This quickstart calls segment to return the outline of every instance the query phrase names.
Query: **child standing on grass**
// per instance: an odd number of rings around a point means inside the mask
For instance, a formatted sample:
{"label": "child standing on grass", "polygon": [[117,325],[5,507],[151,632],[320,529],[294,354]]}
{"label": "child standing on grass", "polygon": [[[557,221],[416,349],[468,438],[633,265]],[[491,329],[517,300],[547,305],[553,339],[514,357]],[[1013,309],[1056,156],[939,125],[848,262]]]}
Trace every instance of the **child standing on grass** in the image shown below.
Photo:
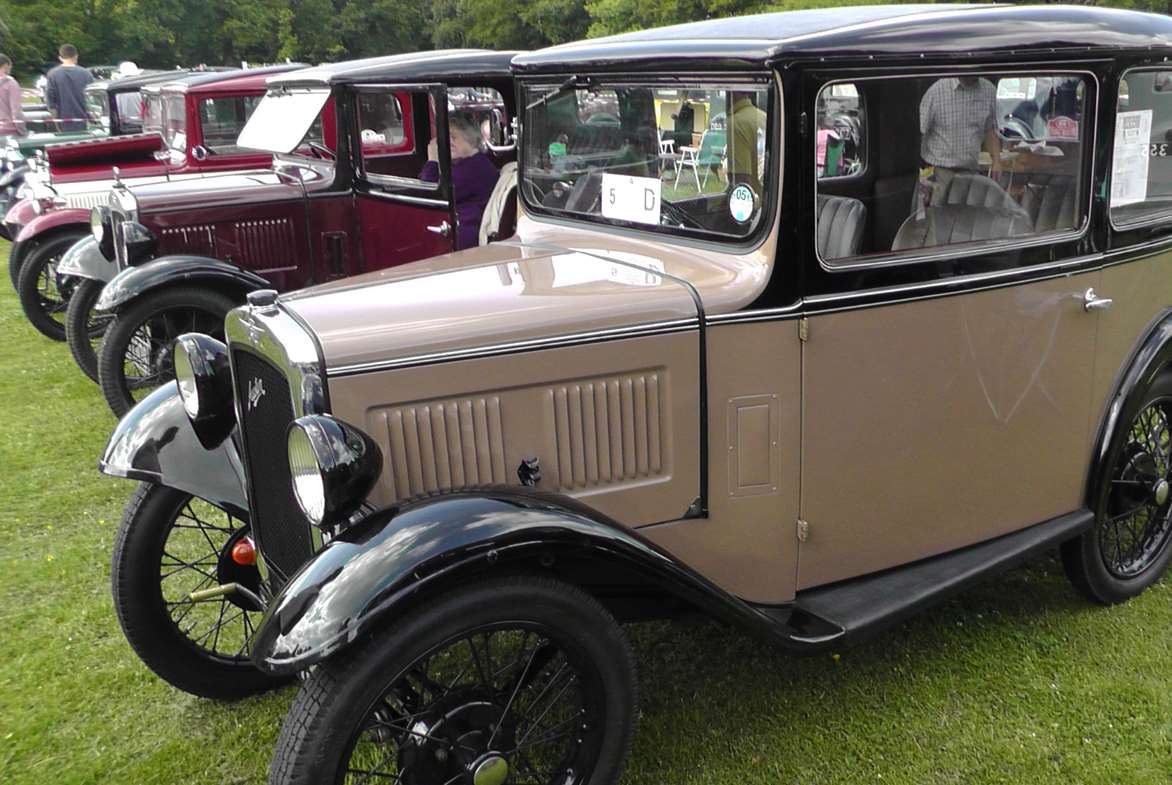
{"label": "child standing on grass", "polygon": [[11,136],[23,136],[26,132],[26,128],[21,104],[22,100],[20,87],[16,80],[10,75],[12,64],[10,59],[4,54],[0,54],[0,139]]}

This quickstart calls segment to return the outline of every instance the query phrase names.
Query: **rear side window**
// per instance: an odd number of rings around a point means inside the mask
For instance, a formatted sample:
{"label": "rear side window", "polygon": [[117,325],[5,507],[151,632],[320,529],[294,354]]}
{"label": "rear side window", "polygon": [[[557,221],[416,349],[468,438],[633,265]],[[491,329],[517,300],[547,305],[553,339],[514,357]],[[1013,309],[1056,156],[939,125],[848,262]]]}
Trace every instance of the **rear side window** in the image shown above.
{"label": "rear side window", "polygon": [[421,146],[416,143],[411,125],[415,115],[411,107],[424,108],[427,116],[433,114],[431,96],[425,91],[392,90],[382,88],[360,91],[357,97],[357,112],[363,170],[369,175],[411,179],[418,179],[427,160],[426,139]]}
{"label": "rear side window", "polygon": [[[905,262],[970,248],[977,254],[986,246],[1030,241],[1034,238],[1079,230],[1085,223],[1089,155],[1093,137],[1093,85],[1082,75],[1055,73],[991,73],[884,78],[826,85],[819,93],[815,107],[818,127],[811,140],[816,168],[817,249],[822,262],[828,269]],[[866,113],[866,105],[883,107],[883,112]]]}
{"label": "rear side window", "polygon": [[1128,71],[1121,81],[1117,106],[1111,176],[1110,217],[1117,227],[1172,219],[1172,70]]}

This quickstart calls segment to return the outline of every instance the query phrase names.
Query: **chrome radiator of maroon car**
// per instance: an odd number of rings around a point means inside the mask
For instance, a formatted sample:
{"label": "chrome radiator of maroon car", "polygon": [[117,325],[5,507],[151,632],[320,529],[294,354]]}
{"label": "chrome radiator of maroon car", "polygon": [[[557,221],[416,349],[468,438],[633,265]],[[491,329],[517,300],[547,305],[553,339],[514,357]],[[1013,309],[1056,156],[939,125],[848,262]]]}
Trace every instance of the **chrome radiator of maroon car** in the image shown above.
{"label": "chrome radiator of maroon car", "polygon": [[249,500],[253,533],[266,564],[270,569],[270,585],[275,592],[314,553],[310,525],[295,500],[286,452],[286,431],[295,416],[288,379],[275,366],[252,352],[235,348],[232,355],[235,391],[241,417],[240,428],[245,466],[249,482]]}

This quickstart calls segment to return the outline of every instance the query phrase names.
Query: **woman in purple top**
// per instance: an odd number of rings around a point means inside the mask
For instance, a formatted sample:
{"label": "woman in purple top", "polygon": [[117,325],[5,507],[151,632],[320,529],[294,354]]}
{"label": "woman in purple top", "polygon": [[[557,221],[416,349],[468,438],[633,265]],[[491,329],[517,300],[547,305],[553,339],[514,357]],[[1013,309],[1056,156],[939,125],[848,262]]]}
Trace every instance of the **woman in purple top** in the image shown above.
{"label": "woman in purple top", "polygon": [[[478,246],[481,219],[499,175],[498,170],[489,157],[481,150],[482,138],[479,124],[466,113],[457,112],[449,115],[449,133],[452,167],[452,190],[457,220],[455,250]],[[419,178],[429,182],[438,182],[439,172],[436,140],[432,139],[428,146],[428,159]]]}

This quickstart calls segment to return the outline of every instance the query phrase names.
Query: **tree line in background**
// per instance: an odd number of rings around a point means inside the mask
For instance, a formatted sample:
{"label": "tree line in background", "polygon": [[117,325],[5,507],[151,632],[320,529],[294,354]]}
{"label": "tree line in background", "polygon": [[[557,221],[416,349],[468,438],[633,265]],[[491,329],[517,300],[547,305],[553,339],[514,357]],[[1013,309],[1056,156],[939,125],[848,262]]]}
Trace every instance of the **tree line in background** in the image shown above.
{"label": "tree line in background", "polygon": [[[112,64],[131,59],[141,67],[168,67],[203,63],[225,65],[291,60],[315,63],[434,48],[481,47],[500,49],[531,49],[557,43],[674,23],[763,11],[862,4],[868,0],[504,0],[434,0],[429,5],[411,0],[178,0],[0,0],[0,50],[14,60],[17,74],[26,78],[54,63],[58,45],[69,41],[81,49],[83,64]],[[1172,13],[1172,0],[1105,0],[1094,4]]]}

